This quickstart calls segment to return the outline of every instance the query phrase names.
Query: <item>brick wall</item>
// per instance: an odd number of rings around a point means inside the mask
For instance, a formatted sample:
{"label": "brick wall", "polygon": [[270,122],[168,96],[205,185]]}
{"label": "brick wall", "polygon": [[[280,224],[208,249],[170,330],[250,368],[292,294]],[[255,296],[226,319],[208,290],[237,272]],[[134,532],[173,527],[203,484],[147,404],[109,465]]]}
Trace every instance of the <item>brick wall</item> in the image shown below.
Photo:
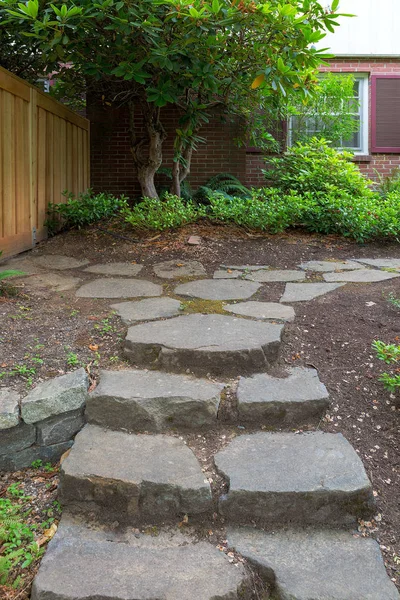
{"label": "brick wall", "polygon": [[[129,149],[128,115],[126,108],[114,109],[103,109],[96,101],[88,99],[87,115],[91,122],[91,185],[97,191],[109,191],[116,194],[125,194],[131,197],[137,197],[140,193],[133,162]],[[221,172],[228,172],[235,175],[248,186],[260,186],[265,182],[261,169],[265,166],[262,154],[253,149],[238,148],[234,141],[239,133],[239,126],[232,123],[223,123],[218,115],[215,115],[199,134],[207,138],[207,144],[200,144],[197,152],[193,154],[192,166],[189,182],[194,189],[205,183],[208,178]],[[367,73],[372,74],[400,74],[400,59],[335,59],[329,65],[320,71]],[[372,179],[377,179],[377,173],[388,175],[395,167],[400,166],[400,154],[369,154],[364,157],[354,159],[362,172]],[[164,143],[164,166],[172,167],[174,130],[178,124],[179,115],[175,109],[171,108],[163,113],[163,120],[169,137]],[[139,137],[142,125],[139,111],[134,120]],[[369,97],[369,108],[371,111],[371,102]],[[371,126],[368,133],[371,137]]]}

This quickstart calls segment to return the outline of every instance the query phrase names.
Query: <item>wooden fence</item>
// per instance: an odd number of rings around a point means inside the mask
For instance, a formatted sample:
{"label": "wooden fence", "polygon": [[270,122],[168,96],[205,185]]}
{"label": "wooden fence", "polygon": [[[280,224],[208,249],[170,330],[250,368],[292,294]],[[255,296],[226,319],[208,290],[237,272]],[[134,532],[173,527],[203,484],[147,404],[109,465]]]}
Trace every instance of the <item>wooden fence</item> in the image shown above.
{"label": "wooden fence", "polygon": [[58,203],[66,201],[61,192],[67,190],[76,194],[85,190],[89,185],[89,121],[70,110],[47,95],[0,67],[0,248],[3,252],[2,258],[27,250],[46,237],[45,219],[48,202]]}

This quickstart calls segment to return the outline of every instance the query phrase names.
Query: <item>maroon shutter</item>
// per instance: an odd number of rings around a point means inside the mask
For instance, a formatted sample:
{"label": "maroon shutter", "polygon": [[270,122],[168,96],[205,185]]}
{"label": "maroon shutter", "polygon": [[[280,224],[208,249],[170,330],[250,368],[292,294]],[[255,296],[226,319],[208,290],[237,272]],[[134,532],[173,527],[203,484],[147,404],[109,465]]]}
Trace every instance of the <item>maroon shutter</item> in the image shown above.
{"label": "maroon shutter", "polygon": [[371,78],[371,88],[372,136],[372,152],[379,153],[400,153],[400,75],[373,75]]}

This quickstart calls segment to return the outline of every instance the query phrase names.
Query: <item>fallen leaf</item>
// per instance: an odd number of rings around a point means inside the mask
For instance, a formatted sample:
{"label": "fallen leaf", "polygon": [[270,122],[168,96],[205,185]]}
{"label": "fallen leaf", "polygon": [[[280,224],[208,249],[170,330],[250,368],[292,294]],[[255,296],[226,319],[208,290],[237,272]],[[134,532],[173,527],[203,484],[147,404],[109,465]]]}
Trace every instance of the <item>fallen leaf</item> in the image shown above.
{"label": "fallen leaf", "polygon": [[91,344],[87,347],[92,351],[97,351],[99,348],[100,347],[96,344]]}

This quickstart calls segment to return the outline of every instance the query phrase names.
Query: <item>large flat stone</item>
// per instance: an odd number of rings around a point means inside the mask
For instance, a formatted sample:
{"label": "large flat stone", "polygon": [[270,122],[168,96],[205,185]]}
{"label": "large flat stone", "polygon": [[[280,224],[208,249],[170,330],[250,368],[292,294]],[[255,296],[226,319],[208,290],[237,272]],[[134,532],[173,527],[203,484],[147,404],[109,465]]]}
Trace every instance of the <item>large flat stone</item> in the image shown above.
{"label": "large flat stone", "polygon": [[221,265],[221,269],[238,270],[244,272],[253,271],[257,271],[265,269],[269,269],[270,267],[266,265]]}
{"label": "large flat stone", "polygon": [[353,259],[357,262],[379,268],[397,269],[396,270],[400,269],[400,259],[392,258],[380,258],[376,259]]}
{"label": "large flat stone", "polygon": [[228,545],[233,547],[261,571],[272,587],[276,600],[399,600],[400,596],[395,586],[387,575],[378,544],[375,540],[369,538],[355,537],[348,532],[311,530],[305,531],[287,531],[268,533],[248,528],[228,529]]}
{"label": "large flat stone", "polygon": [[39,266],[39,267],[51,270],[64,270],[80,268],[90,263],[89,261],[84,259],[79,260],[72,257],[67,256],[63,255],[44,255],[37,257],[32,257],[31,259],[34,263],[34,264]]}
{"label": "large flat stone", "polygon": [[113,263],[107,263],[95,264],[83,270],[86,272],[98,274],[119,276],[133,277],[139,274],[144,265],[136,264],[120,262],[115,262]]}
{"label": "large flat stone", "polygon": [[215,314],[202,315],[192,314],[152,323],[140,324],[129,328],[125,341],[124,352],[131,362],[139,366],[149,366],[174,371],[184,371],[188,369],[198,374],[209,373],[228,375],[235,374],[243,374],[266,371],[277,359],[283,325],[264,323]]}
{"label": "large flat stone", "polygon": [[178,438],[161,435],[137,435],[108,430],[92,425],[86,425],[76,437],[72,451],[62,463],[59,494],[61,503],[65,506],[73,505],[84,512],[97,512],[103,520],[116,520],[132,524],[145,521],[155,523],[166,520],[173,521],[185,513],[193,517],[210,513],[212,508],[210,487],[192,451]]}
{"label": "large flat stone", "polygon": [[178,279],[188,277],[200,277],[206,275],[205,267],[200,262],[193,260],[181,260],[177,259],[177,260],[164,261],[153,266],[154,273],[160,278],[173,279]]}
{"label": "large flat stone", "polygon": [[10,454],[0,455],[0,471],[15,471],[24,468],[30,467],[35,460],[40,460],[44,463],[56,463],[60,458],[72,445],[73,441],[66,441],[61,443],[48,446],[43,446],[33,445],[17,452],[10,451]]}
{"label": "large flat stone", "polygon": [[26,423],[35,423],[52,416],[70,412],[74,410],[83,408],[87,399],[88,377],[84,369],[82,368],[65,375],[52,379],[40,384],[27,395],[21,402],[21,416]]}
{"label": "large flat stone", "polygon": [[329,405],[329,395],[325,387],[320,381],[316,369],[294,368],[289,371],[289,376],[285,378],[278,378],[265,374],[260,374],[247,378],[240,377],[237,394],[239,418],[243,421],[276,426],[294,426],[299,427],[303,424],[318,422],[324,415]]}
{"label": "large flat stone", "polygon": [[287,283],[285,287],[284,293],[279,302],[287,303],[309,301],[317,297],[322,296],[344,285],[344,283]]}
{"label": "large flat stone", "polygon": [[239,279],[239,278],[243,279],[244,277],[243,273],[237,270],[230,270],[218,269],[220,270],[215,271],[213,275],[213,279]]}
{"label": "large flat stone", "polygon": [[177,286],[174,291],[176,295],[186,296],[211,300],[223,300],[246,299],[254,295],[261,285],[255,282],[234,280],[218,279],[209,280],[205,279],[187,283]]}
{"label": "large flat stone", "polygon": [[78,289],[76,293],[77,297],[96,298],[130,298],[141,297],[162,296],[162,286],[153,283],[145,280],[135,279],[126,279],[122,278],[101,278],[85,284]]}
{"label": "large flat stone", "polygon": [[159,530],[157,537],[143,534],[94,529],[64,516],[60,526],[43,559],[33,585],[32,600],[156,600],[241,600],[246,597],[250,583],[242,564],[230,564],[228,557],[209,543],[197,540],[182,532]]}
{"label": "large flat stone", "polygon": [[49,288],[55,291],[59,292],[71,290],[78,286],[81,281],[81,278],[63,275],[55,273],[42,273],[40,274],[34,274],[24,278],[27,286],[34,289],[40,289],[38,290]]}
{"label": "large flat stone", "polygon": [[215,424],[219,405],[222,386],[214,384],[206,380],[197,379],[186,376],[152,371],[132,370],[128,371],[100,371],[100,383],[89,396],[86,407],[88,422],[113,429],[120,429],[130,431],[160,431],[173,427],[196,428]]}
{"label": "large flat stone", "polygon": [[324,261],[313,260],[304,262],[299,265],[299,268],[306,270],[317,272],[332,272],[339,271],[354,270],[362,268],[357,262],[351,261],[341,261],[337,260],[333,261]]}
{"label": "large flat stone", "polygon": [[0,430],[8,429],[15,426],[19,424],[19,404],[20,398],[18,393],[13,390],[9,388],[0,388]]}
{"label": "large flat stone", "polygon": [[305,525],[309,524],[346,525],[354,524],[357,518],[366,518],[372,515],[374,505],[372,488],[359,457],[347,440],[340,434],[315,432],[305,434],[283,433],[260,433],[239,436],[214,457],[217,469],[226,476],[229,482],[229,493],[220,503],[220,512],[229,521],[245,524],[256,523],[262,525],[289,524]]}
{"label": "large flat stone", "polygon": [[292,322],[296,316],[293,307],[284,305],[279,303],[267,302],[248,301],[234,304],[228,304],[224,306],[224,310],[243,316],[253,317],[253,318],[265,320],[281,321]]}
{"label": "large flat stone", "polygon": [[48,445],[57,444],[72,439],[75,435],[83,426],[85,422],[82,408],[76,410],[50,417],[36,424],[37,430],[37,443],[40,445]]}
{"label": "large flat stone", "polygon": [[371,269],[359,269],[361,270],[351,271],[340,273],[327,273],[323,275],[325,281],[330,282],[340,281],[343,282],[366,283],[378,282],[394,278],[400,277],[400,274]]}
{"label": "large flat stone", "polygon": [[0,455],[8,454],[11,455],[15,452],[22,450],[34,444],[36,440],[36,430],[35,425],[27,424],[21,421],[18,425],[10,428],[1,430],[0,439]]}
{"label": "large flat stone", "polygon": [[136,321],[153,320],[162,318],[166,318],[178,315],[180,313],[181,303],[173,298],[164,297],[162,298],[150,298],[138,301],[125,302],[112,305],[111,308],[115,310],[126,324],[130,324]]}
{"label": "large flat stone", "polygon": [[288,270],[266,270],[254,271],[247,275],[246,275],[245,279],[259,282],[263,283],[272,282],[283,282],[304,281],[306,278],[306,274],[302,271],[291,270],[287,269]]}

